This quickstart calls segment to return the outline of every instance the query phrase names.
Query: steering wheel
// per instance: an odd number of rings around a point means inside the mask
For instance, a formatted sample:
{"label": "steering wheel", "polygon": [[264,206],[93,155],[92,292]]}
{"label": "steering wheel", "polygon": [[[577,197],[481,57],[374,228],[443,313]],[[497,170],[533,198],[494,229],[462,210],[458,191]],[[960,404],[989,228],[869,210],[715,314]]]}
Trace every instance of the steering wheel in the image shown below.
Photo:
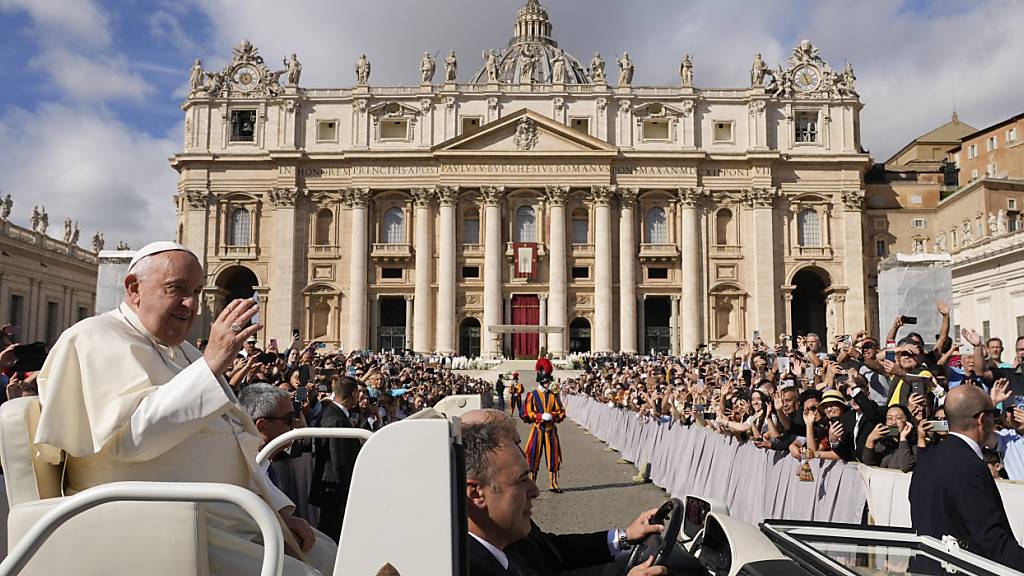
{"label": "steering wheel", "polygon": [[[650,520],[650,524],[662,524],[666,528],[660,533],[650,534],[642,543],[634,547],[626,567],[626,573],[644,562],[651,556],[655,556],[654,566],[666,566],[675,545],[684,516],[683,509],[683,504],[678,498],[673,498],[666,501],[655,513]],[[669,517],[667,525],[664,521]]]}

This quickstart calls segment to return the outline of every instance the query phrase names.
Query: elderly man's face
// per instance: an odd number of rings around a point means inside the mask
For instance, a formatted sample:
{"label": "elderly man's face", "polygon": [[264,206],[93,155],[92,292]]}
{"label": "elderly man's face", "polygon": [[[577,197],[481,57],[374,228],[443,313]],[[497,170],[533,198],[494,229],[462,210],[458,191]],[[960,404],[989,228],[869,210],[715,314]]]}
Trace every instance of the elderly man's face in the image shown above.
{"label": "elderly man's face", "polygon": [[271,416],[258,419],[256,424],[264,443],[269,442],[282,434],[291,430],[293,426],[294,412],[292,404],[288,397],[280,398],[275,409]]}
{"label": "elderly man's face", "polygon": [[125,279],[127,304],[139,317],[146,329],[165,345],[175,346],[187,339],[198,310],[200,293],[203,283],[203,270],[193,254],[181,251],[170,251],[149,256],[153,261],[146,264],[142,277],[132,273]]}
{"label": "elderly man's face", "polygon": [[809,351],[816,352],[820,351],[820,341],[817,335],[812,334],[805,337],[805,343]]}
{"label": "elderly man's face", "polygon": [[493,477],[490,485],[480,487],[487,509],[487,515],[504,534],[506,540],[510,542],[518,541],[528,535],[531,527],[530,522],[532,514],[532,500],[540,494],[535,482],[530,478],[528,464],[519,446],[510,442],[504,442],[498,451],[491,454],[493,470]]}

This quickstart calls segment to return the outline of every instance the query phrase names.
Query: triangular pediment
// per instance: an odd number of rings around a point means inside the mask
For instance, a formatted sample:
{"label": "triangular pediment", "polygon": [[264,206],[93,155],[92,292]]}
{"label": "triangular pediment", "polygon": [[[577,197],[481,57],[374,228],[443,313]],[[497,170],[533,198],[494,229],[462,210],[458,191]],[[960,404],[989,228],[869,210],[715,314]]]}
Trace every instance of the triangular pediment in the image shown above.
{"label": "triangular pediment", "polygon": [[573,129],[561,123],[526,109],[522,109],[514,113],[480,127],[473,131],[442,143],[434,148],[435,154],[444,155],[448,154],[457,155],[479,153],[538,154],[617,154],[617,148],[603,141]]}

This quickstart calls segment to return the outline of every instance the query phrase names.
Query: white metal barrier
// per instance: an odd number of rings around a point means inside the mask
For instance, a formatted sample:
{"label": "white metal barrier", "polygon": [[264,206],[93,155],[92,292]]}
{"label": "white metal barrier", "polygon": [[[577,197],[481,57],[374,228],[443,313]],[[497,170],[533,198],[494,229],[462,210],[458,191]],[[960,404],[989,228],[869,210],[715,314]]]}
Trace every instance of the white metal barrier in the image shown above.
{"label": "white metal barrier", "polygon": [[372,432],[359,428],[329,428],[312,427],[291,430],[275,438],[266,444],[257,454],[256,461],[258,466],[269,460],[272,455],[283,447],[295,440],[305,438],[329,438],[356,439],[365,442],[371,438]]}

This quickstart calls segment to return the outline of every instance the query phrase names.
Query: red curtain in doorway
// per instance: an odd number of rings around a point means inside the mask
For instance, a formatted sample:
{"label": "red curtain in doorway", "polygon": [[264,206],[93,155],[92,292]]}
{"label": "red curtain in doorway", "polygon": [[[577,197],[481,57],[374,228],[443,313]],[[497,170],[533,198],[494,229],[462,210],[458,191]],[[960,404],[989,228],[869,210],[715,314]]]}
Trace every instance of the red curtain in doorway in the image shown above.
{"label": "red curtain in doorway", "polygon": [[[511,324],[516,325],[539,325],[540,312],[539,295],[513,295],[512,300],[512,313]],[[537,358],[539,353],[539,333],[515,333],[512,335],[513,341],[513,353],[516,358]]]}

